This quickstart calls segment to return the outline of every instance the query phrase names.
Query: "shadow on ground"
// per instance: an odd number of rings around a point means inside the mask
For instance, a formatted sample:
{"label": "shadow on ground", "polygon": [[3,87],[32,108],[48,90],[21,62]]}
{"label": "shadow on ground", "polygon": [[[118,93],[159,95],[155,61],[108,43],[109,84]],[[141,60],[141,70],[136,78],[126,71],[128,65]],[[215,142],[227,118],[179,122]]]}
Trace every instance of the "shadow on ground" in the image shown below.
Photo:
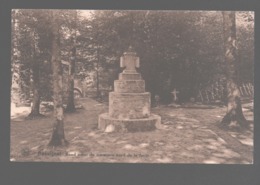
{"label": "shadow on ground", "polygon": [[100,103],[88,98],[79,100],[85,109],[80,109],[75,113],[65,115],[65,130],[66,138],[70,143],[68,147],[64,148],[48,148],[46,146],[51,136],[53,119],[50,114],[45,118],[34,120],[27,120],[17,117],[11,121],[11,161],[33,161],[66,162],[86,162],[151,163],[202,163],[225,164],[251,164],[253,161],[253,113],[249,108],[244,110],[246,118],[251,121],[251,126],[250,130],[238,133],[226,131],[219,129],[217,125],[225,113],[225,108],[216,107],[209,109],[205,109],[181,107],[177,108],[166,106],[156,107],[151,111],[162,116],[162,121],[163,127],[154,131],[138,133],[104,133],[97,129],[98,115],[108,110],[107,105]]}

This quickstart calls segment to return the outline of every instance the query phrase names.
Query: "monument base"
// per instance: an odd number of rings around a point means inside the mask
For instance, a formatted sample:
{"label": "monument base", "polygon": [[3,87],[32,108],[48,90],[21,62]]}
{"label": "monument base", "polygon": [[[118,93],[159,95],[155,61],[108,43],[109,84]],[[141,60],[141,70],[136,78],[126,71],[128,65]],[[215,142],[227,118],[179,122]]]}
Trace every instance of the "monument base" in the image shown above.
{"label": "monument base", "polygon": [[99,116],[98,127],[100,129],[103,131],[108,132],[133,132],[146,131],[150,131],[154,130],[161,125],[161,117],[157,115],[151,114],[152,115],[148,118],[138,119],[117,119],[109,117],[109,115],[108,113],[104,113]]}

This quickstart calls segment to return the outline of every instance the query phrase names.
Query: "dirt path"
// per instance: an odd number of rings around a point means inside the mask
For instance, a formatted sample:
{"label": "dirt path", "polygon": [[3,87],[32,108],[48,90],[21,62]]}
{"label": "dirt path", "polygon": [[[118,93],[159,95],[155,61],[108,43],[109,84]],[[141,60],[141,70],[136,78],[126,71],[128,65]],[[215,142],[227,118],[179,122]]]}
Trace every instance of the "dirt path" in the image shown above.
{"label": "dirt path", "polygon": [[[217,112],[210,111],[214,113],[213,114],[209,114],[212,121],[211,125],[208,123],[208,119],[209,118],[204,115],[200,114],[193,110],[193,111],[188,110],[187,113],[191,116],[195,117],[201,121],[202,123],[206,123],[208,128],[217,136],[227,142],[231,150],[232,150],[238,153],[245,159],[248,161],[252,161],[253,145],[253,129],[252,124],[249,131],[239,132],[241,133],[237,132],[224,131],[218,127],[218,124],[221,119],[219,119],[219,116],[215,116],[221,111],[222,113],[222,110],[215,110]],[[245,112],[245,114],[248,118],[248,112]],[[244,142],[245,140],[249,142]],[[225,111],[224,109],[223,112]]]}
{"label": "dirt path", "polygon": [[66,138],[70,143],[69,147],[52,149],[46,147],[51,135],[53,118],[49,116],[45,118],[37,120],[11,121],[11,157],[13,161],[33,161],[78,162],[100,162],[161,163],[219,163],[223,164],[232,163],[236,163],[245,164],[252,163],[253,147],[253,135],[252,129],[245,133],[234,133],[221,130],[216,126],[216,122],[220,119],[225,110],[223,108],[209,109],[197,109],[162,107],[152,109],[152,111],[162,116],[163,127],[152,132],[134,133],[104,133],[97,129],[98,114],[109,111],[107,105],[99,103],[88,98],[79,100],[85,109],[80,109],[75,113],[65,115],[65,128]]}

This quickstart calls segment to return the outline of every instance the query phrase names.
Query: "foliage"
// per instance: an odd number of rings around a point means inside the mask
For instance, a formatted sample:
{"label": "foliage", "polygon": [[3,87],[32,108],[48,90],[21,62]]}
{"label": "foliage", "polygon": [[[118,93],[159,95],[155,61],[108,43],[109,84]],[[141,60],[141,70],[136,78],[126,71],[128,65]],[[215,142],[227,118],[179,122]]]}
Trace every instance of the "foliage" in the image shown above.
{"label": "foliage", "polygon": [[[216,11],[123,11],[119,10],[107,11],[103,10],[87,11],[79,11],[77,23],[77,58],[75,78],[83,80],[86,79],[91,79],[93,86],[97,89],[109,88],[113,83],[121,69],[119,67],[119,58],[128,47],[132,45],[140,58],[141,65],[139,70],[146,82],[147,91],[151,92],[153,101],[155,94],[159,95],[162,101],[166,103],[171,102],[171,92],[175,87],[179,92],[179,100],[183,102],[189,101],[191,97],[197,97],[200,90],[205,89],[217,82],[221,82],[225,83],[224,66],[223,31],[221,13]],[[20,80],[23,87],[29,87],[23,92],[28,92],[30,85],[30,60],[36,60],[31,57],[33,48],[33,43],[36,43],[37,59],[41,67],[41,79],[42,95],[47,99],[51,99],[52,92],[50,91],[51,87],[50,47],[51,41],[49,35],[49,25],[47,24],[48,10],[18,10],[16,18],[18,22],[19,29],[15,30],[16,49],[14,53],[17,57],[13,60],[15,64],[20,64],[19,68],[12,68],[20,71]],[[237,21],[241,23],[237,25],[237,42],[239,63],[238,68],[240,83],[253,83],[253,77],[252,71],[254,56],[254,15],[250,12],[237,12]],[[73,10],[57,10],[59,13],[59,20],[62,24],[60,28],[61,54],[62,60],[69,61],[69,56],[68,52],[73,38],[71,31],[75,23],[73,20]],[[66,66],[64,66],[64,73],[66,73]]]}

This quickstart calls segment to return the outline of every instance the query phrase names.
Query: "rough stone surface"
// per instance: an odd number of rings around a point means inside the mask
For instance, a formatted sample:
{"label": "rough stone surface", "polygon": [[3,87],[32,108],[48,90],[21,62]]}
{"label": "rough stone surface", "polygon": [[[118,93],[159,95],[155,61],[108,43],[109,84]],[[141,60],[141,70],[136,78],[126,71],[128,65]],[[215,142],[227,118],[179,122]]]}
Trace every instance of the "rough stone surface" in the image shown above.
{"label": "rough stone surface", "polygon": [[109,92],[109,112],[99,116],[98,128],[106,132],[131,131],[146,131],[153,130],[158,127],[158,129],[161,121],[161,116],[151,115],[151,96],[149,92],[145,92],[145,82],[135,68],[139,66],[139,57],[137,57],[135,52],[133,52],[131,47],[129,47],[129,50],[123,54],[123,55],[120,59],[120,66],[125,68],[122,73],[119,74],[119,80],[114,80],[114,92]]}
{"label": "rough stone surface", "polygon": [[135,51],[134,53],[130,47],[127,52],[124,53],[122,57],[120,57],[120,67],[125,67],[124,72],[129,72],[127,73],[136,72],[136,67],[139,67],[140,65],[139,61],[139,57],[137,57]]}
{"label": "rough stone surface", "polygon": [[119,93],[111,92],[109,95],[109,114],[112,118],[123,119],[131,119],[146,118],[150,116],[150,109],[151,105],[150,98],[150,94],[149,92],[141,93]]}
{"label": "rough stone surface", "polygon": [[109,113],[104,113],[99,116],[99,123],[98,128],[103,131],[120,132],[133,132],[146,131],[150,131],[155,130],[155,129],[160,127],[161,119],[161,117],[157,115],[151,114],[149,118],[137,119],[130,119],[126,120],[118,119],[111,118],[108,114]]}

